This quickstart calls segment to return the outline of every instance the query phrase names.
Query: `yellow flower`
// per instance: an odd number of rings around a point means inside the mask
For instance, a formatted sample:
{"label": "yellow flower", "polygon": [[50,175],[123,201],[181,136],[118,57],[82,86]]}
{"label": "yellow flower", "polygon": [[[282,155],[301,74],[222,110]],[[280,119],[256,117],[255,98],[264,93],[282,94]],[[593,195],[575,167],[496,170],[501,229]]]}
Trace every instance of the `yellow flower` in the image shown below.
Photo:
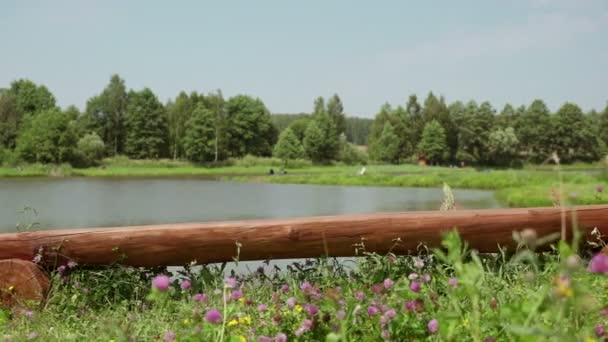
{"label": "yellow flower", "polygon": [[244,303],[245,302],[245,298],[243,297],[242,297],[237,300],[241,303]]}
{"label": "yellow flower", "polygon": [[238,321],[236,319],[232,319],[232,320],[228,322],[228,326],[231,326],[238,325]]}
{"label": "yellow flower", "polygon": [[110,339],[109,342],[116,342],[116,340],[112,339]]}
{"label": "yellow flower", "polygon": [[297,305],[294,307],[295,311],[300,312],[304,309],[303,308],[301,305]]}
{"label": "yellow flower", "polygon": [[247,342],[247,338],[246,337],[241,335],[240,337],[239,335],[239,342]]}
{"label": "yellow flower", "polygon": [[556,280],[556,292],[559,296],[564,297],[572,297],[573,295],[573,290],[571,286],[570,285],[569,279],[565,277],[558,277]]}
{"label": "yellow flower", "polygon": [[12,285],[8,287],[8,291],[13,291],[15,287],[15,286]]}
{"label": "yellow flower", "polygon": [[190,320],[188,319],[184,319],[183,322],[184,325],[188,326],[190,324]]}
{"label": "yellow flower", "polygon": [[251,324],[251,318],[249,316],[245,316],[239,319],[239,323],[242,323]]}
{"label": "yellow flower", "polygon": [[592,337],[586,337],[585,340],[585,342],[598,342],[598,340]]}
{"label": "yellow flower", "polygon": [[466,327],[464,328],[468,327],[469,323],[468,317],[467,319],[464,319],[462,323],[463,327]]}

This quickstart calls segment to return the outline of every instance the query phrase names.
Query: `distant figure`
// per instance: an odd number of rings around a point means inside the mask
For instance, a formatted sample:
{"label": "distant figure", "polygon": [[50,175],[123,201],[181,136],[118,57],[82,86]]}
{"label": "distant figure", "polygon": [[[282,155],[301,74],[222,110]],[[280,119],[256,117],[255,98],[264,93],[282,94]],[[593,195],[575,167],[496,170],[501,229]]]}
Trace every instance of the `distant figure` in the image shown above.
{"label": "distant figure", "polygon": [[359,175],[361,176],[365,175],[366,171],[366,167],[365,166],[360,170]]}
{"label": "distant figure", "polygon": [[274,170],[271,168],[269,171],[269,175],[274,175]]}
{"label": "distant figure", "polygon": [[282,168],[281,167],[280,174],[284,175],[287,174],[287,171],[286,171]]}

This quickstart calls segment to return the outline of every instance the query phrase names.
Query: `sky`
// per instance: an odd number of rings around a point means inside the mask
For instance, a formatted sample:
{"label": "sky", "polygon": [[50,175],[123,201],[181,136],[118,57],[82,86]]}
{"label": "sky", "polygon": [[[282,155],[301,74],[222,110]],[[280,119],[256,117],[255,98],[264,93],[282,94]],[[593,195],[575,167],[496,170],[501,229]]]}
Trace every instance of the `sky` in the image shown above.
{"label": "sky", "polygon": [[410,94],[415,93],[423,101],[429,91],[445,96],[447,101],[490,101],[498,110],[507,102],[517,105],[528,104],[535,98],[542,98],[553,111],[566,101],[576,102],[585,110],[605,108],[608,98],[608,0],[523,0],[391,1],[329,0],[287,1],[283,0],[161,1],[3,0],[0,5],[0,89],[16,79],[26,78],[45,85],[53,92],[60,106],[75,105],[83,110],[88,98],[101,92],[114,72],[122,76],[130,89],[150,87],[164,103],[182,90],[208,93],[220,88],[226,96],[246,94],[261,98],[272,113],[291,113],[312,111],[314,97],[339,94],[349,115],[372,118],[383,103],[404,104]]}

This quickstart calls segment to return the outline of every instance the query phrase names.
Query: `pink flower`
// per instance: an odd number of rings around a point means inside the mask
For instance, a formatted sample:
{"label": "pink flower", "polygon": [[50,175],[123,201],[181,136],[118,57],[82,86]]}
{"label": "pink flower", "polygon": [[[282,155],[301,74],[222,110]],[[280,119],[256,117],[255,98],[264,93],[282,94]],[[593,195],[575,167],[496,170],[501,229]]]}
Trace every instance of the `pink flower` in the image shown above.
{"label": "pink flower", "polygon": [[448,281],[448,285],[453,288],[457,288],[458,286],[458,282],[456,278],[455,277],[451,277]]}
{"label": "pink flower", "polygon": [[287,303],[288,308],[293,309],[297,303],[297,302],[296,298],[292,297],[291,297],[286,300],[286,305]]}
{"label": "pink flower", "polygon": [[171,331],[167,331],[164,336],[164,340],[168,342],[174,341],[176,337],[175,333]]}
{"label": "pink flower", "polygon": [[312,317],[318,314],[318,310],[319,311],[317,306],[313,304],[306,304],[304,307],[304,309],[308,315],[308,316]]}
{"label": "pink flower", "polygon": [[295,331],[295,335],[299,337],[300,336],[309,331],[312,327],[313,323],[311,320],[307,319],[305,319],[301,324],[299,328]]}
{"label": "pink flower", "polygon": [[375,294],[378,294],[382,292],[383,286],[384,285],[376,284],[371,287],[371,291]]}
{"label": "pink flower", "polygon": [[346,316],[346,314],[344,310],[340,310],[336,313],[336,317],[340,320],[344,319]]}
{"label": "pink flower", "polygon": [[152,281],[152,287],[157,290],[161,292],[164,292],[168,290],[170,285],[170,279],[168,276],[164,275],[157,275]]}
{"label": "pink flower", "polygon": [[211,309],[207,311],[205,316],[205,320],[210,323],[221,323],[222,321],[222,316],[218,309]]}
{"label": "pink flower", "polygon": [[208,301],[208,296],[209,295],[205,294],[198,293],[193,296],[193,300],[200,303],[204,303]]}
{"label": "pink flower", "polygon": [[603,318],[604,317],[608,316],[608,310],[605,308],[603,308],[602,310],[601,308],[600,314]]}
{"label": "pink flower", "polygon": [[241,299],[239,298],[243,297],[243,294],[241,290],[236,290],[231,293],[231,299],[236,300]]}
{"label": "pink flower", "polygon": [[283,333],[278,333],[275,337],[275,342],[287,342],[287,336]]}
{"label": "pink flower", "polygon": [[257,308],[257,310],[261,312],[267,310],[267,305],[265,304],[259,304]]}
{"label": "pink flower", "polygon": [[366,297],[364,292],[363,291],[360,291],[356,292],[355,296],[361,301],[365,300]]}
{"label": "pink flower", "polygon": [[238,283],[236,279],[234,278],[228,278],[225,282],[226,286],[233,289],[237,287],[238,285]]}
{"label": "pink flower", "polygon": [[388,330],[384,329],[383,328],[381,335],[381,337],[385,340],[389,340],[390,338],[390,332]]}
{"label": "pink flower", "polygon": [[59,266],[57,270],[60,275],[61,275],[65,272],[66,268],[66,266],[64,265],[60,265],[62,266]]}
{"label": "pink flower", "polygon": [[71,269],[71,268],[75,268],[77,265],[77,263],[75,261],[71,260],[69,262],[68,260],[67,267]]}
{"label": "pink flower", "polygon": [[390,319],[394,319],[392,318],[396,317],[396,311],[392,309],[391,309],[387,311],[386,311],[384,315],[388,318]]}
{"label": "pink flower", "polygon": [[420,282],[416,281],[414,281],[410,283],[410,290],[414,292],[419,292],[421,290],[421,286]]}
{"label": "pink flower", "polygon": [[605,330],[603,326],[599,324],[597,324],[594,330],[597,337],[601,337],[604,336],[605,332]]}
{"label": "pink flower", "polygon": [[191,288],[191,281],[187,279],[183,281],[182,281],[180,285],[180,286],[182,290],[187,290]]}
{"label": "pink flower", "polygon": [[416,302],[415,300],[412,300],[405,302],[405,308],[409,311],[414,311],[416,308]]}
{"label": "pink flower", "polygon": [[431,276],[428,274],[423,274],[425,275],[421,275],[423,276],[421,277],[423,281],[428,282],[431,280]]}
{"label": "pink flower", "polygon": [[273,342],[273,339],[271,337],[263,336],[259,336],[258,338],[258,342]]}
{"label": "pink flower", "polygon": [[418,278],[418,274],[416,273],[412,273],[408,275],[408,279],[411,280],[416,280]]}
{"label": "pink flower", "polygon": [[305,281],[301,284],[300,289],[305,293],[310,293],[313,289],[312,285],[307,281]]}
{"label": "pink flower", "polygon": [[392,288],[394,283],[390,278],[388,278],[384,280],[383,284],[385,289],[387,289],[387,290]]}
{"label": "pink flower", "polygon": [[289,291],[290,287],[289,289],[289,285],[286,284],[282,285],[281,290],[281,291],[285,293]]}
{"label": "pink flower", "polygon": [[378,308],[374,306],[371,306],[367,308],[368,315],[370,316],[374,316],[378,314],[379,312]]}
{"label": "pink flower", "polygon": [[437,319],[433,319],[429,321],[427,327],[429,332],[433,334],[437,332],[439,328],[439,323]]}
{"label": "pink flower", "polygon": [[597,253],[591,260],[588,267],[589,271],[593,273],[600,273],[607,274],[608,272],[608,255],[605,255],[601,253]]}
{"label": "pink flower", "polygon": [[414,266],[415,268],[422,269],[424,266],[424,262],[421,258],[417,257],[414,257]]}

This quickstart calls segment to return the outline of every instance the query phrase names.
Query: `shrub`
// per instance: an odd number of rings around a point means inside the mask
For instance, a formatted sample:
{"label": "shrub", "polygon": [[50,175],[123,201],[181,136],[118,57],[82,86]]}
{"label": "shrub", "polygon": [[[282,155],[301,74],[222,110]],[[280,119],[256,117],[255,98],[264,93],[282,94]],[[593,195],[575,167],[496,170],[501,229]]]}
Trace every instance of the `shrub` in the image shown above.
{"label": "shrub", "polygon": [[95,133],[85,134],[78,142],[75,159],[73,163],[76,166],[91,166],[99,164],[104,154],[105,149],[105,145],[102,139]]}

